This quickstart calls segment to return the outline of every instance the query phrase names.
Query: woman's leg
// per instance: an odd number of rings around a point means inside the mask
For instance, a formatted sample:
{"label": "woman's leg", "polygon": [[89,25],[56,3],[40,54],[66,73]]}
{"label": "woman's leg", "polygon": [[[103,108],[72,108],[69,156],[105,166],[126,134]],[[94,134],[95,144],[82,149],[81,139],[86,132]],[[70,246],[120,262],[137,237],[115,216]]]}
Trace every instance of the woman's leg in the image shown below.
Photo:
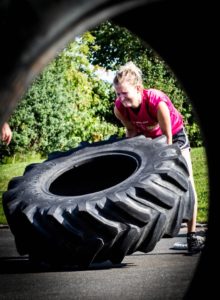
{"label": "woman's leg", "polygon": [[185,159],[186,160],[189,171],[190,177],[191,182],[194,194],[195,201],[193,215],[192,219],[187,223],[188,231],[189,232],[195,232],[196,230],[197,211],[198,207],[198,200],[195,185],[194,181],[192,165],[190,152],[190,148],[186,148],[182,150],[181,149],[182,154]]}
{"label": "woman's leg", "polygon": [[192,165],[190,152],[190,148],[186,148],[181,150],[182,154],[186,161],[188,166],[190,177],[191,182],[194,194],[195,201],[192,219],[187,222],[187,237],[188,251],[191,253],[197,253],[201,251],[203,249],[204,245],[204,241],[198,239],[196,235],[196,224],[197,218],[198,200],[194,181]]}

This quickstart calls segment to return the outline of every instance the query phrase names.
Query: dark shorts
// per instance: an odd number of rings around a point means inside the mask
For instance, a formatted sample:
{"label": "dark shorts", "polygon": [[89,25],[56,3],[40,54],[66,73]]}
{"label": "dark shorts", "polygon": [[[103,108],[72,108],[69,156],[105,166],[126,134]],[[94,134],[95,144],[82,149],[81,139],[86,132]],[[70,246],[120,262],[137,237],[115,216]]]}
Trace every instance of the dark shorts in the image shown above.
{"label": "dark shorts", "polygon": [[173,144],[177,144],[180,148],[182,150],[188,148],[190,148],[190,145],[189,140],[184,127],[181,130],[174,135],[173,136]]}

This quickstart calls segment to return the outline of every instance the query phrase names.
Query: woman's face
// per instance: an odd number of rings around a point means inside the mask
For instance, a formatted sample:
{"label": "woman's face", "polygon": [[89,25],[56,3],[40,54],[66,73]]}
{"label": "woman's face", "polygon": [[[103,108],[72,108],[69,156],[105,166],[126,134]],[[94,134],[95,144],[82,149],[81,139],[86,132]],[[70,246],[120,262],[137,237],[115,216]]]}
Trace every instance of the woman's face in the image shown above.
{"label": "woman's face", "polygon": [[114,86],[117,96],[125,107],[130,107],[135,108],[139,107],[139,106],[141,102],[141,91],[140,87],[136,85],[136,86],[133,85],[126,81]]}

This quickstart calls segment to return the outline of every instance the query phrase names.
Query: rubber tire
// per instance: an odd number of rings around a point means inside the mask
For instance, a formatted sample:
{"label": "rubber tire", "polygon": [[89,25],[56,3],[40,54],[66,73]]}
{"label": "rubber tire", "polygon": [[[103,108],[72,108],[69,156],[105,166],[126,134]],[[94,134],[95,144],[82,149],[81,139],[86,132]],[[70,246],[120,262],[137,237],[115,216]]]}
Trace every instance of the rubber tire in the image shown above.
{"label": "rubber tire", "polygon": [[163,235],[174,236],[179,232],[182,221],[191,219],[194,202],[187,166],[179,148],[174,145],[167,146],[165,136],[152,140],[139,136],[134,138],[105,141],[79,147],[70,151],[53,155],[45,162],[28,166],[25,171],[23,176],[12,179],[9,184],[8,189],[3,196],[3,204],[8,223],[15,238],[17,249],[20,255],[29,254],[31,258],[51,264],[59,264],[77,265],[81,267],[87,267],[94,261],[102,261],[109,260],[115,263],[120,263],[126,255],[131,254],[136,251],[150,252]]}

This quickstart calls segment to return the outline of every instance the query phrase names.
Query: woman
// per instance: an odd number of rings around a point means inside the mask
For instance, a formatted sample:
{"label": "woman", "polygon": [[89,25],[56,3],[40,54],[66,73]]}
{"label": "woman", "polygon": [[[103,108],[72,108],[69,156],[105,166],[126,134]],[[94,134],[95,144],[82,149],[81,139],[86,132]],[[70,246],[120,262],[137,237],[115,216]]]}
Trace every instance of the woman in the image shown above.
{"label": "woman", "polygon": [[195,199],[193,218],[187,223],[187,239],[188,251],[191,253],[195,253],[200,252],[204,245],[198,238],[196,234],[197,202],[197,196],[194,183],[190,153],[190,147],[188,138],[184,126],[184,122],[182,116],[175,107],[167,95],[161,91],[156,89],[144,89],[141,70],[132,62],[128,62],[117,71],[113,81],[113,83],[117,97],[114,109],[115,116],[122,122],[126,129],[126,137],[133,137],[142,133],[145,137],[155,138],[164,134],[167,138],[167,144],[176,143],[180,148],[189,168],[190,177],[194,191]]}

